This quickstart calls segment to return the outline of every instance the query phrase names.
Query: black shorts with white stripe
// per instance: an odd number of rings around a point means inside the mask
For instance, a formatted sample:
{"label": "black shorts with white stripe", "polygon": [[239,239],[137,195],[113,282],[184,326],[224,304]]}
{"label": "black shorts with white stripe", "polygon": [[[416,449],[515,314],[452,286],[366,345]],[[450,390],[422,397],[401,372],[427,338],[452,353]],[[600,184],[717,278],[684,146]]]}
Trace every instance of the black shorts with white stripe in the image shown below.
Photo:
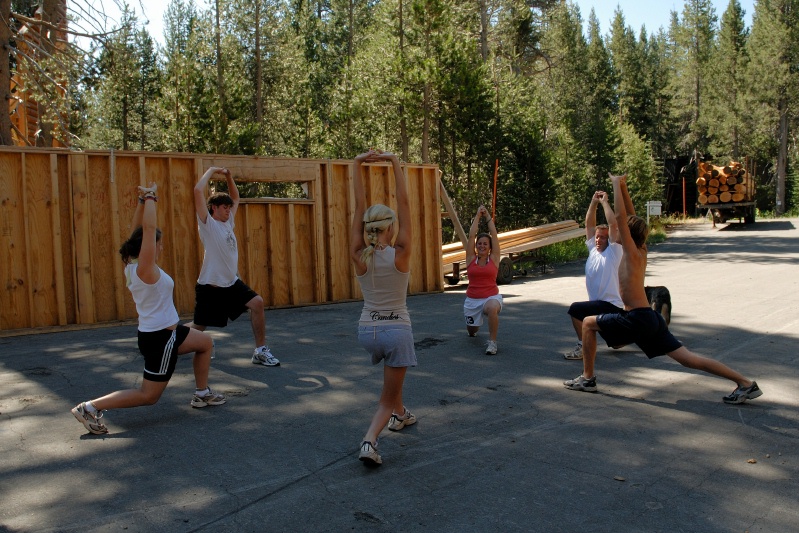
{"label": "black shorts with white stripe", "polygon": [[152,332],[138,332],[138,343],[139,349],[145,360],[145,366],[143,375],[144,379],[157,382],[169,381],[174,371],[177,360],[179,347],[187,337],[190,331],[188,327],[178,324],[175,330],[165,329]]}

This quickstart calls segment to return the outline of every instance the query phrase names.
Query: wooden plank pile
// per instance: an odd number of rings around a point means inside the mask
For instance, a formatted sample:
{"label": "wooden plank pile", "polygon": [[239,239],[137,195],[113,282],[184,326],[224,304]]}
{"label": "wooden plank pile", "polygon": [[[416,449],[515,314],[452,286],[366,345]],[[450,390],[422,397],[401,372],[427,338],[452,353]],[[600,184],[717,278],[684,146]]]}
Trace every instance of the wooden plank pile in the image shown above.
{"label": "wooden plank pile", "polygon": [[703,205],[714,204],[735,203],[752,201],[754,196],[754,181],[748,171],[738,162],[732,162],[724,166],[716,166],[706,162],[701,162],[698,166],[698,176],[697,180],[698,202]]}
{"label": "wooden plank pile", "polygon": [[[567,220],[543,225],[500,233],[498,235],[502,255],[516,254],[542,247],[551,244],[584,236],[586,232],[573,220]],[[442,260],[444,274],[452,273],[454,263],[463,263],[466,258],[466,253],[462,243],[455,243],[442,245]]]}

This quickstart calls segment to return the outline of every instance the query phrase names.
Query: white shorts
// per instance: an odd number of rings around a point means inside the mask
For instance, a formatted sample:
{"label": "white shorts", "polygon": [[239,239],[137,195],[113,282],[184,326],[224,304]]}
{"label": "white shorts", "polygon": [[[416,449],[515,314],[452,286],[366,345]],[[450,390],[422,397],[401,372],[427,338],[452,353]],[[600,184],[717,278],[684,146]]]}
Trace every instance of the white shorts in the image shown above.
{"label": "white shorts", "polygon": [[475,299],[467,297],[464,303],[464,314],[467,327],[468,326],[478,327],[483,324],[484,307],[487,302],[491,300],[495,300],[499,302],[501,312],[503,301],[501,293],[482,299]]}

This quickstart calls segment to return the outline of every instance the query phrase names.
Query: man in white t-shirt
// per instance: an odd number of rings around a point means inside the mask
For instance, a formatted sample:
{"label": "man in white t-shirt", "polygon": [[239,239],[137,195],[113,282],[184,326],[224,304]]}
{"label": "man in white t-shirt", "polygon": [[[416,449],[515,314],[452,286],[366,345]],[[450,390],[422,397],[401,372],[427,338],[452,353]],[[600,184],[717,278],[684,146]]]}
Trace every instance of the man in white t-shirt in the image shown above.
{"label": "man in white t-shirt", "polygon": [[[198,228],[205,251],[200,274],[195,288],[196,302],[193,322],[187,325],[202,331],[209,327],[225,327],[229,320],[234,320],[246,310],[250,311],[252,329],[255,341],[255,348],[251,363],[267,366],[280,366],[279,360],[274,357],[266,344],[264,306],[263,298],[238,278],[238,252],[237,241],[234,231],[234,220],[240,197],[235,183],[228,168],[210,167],[194,187],[195,208],[198,220]],[[225,177],[229,193],[216,192],[206,200],[205,191],[212,176],[218,173]]]}
{"label": "man in white t-shirt", "polygon": [[[565,359],[578,360],[583,359],[582,348],[582,322],[585,317],[621,311],[624,307],[619,292],[618,270],[622,257],[622,249],[615,215],[609,203],[607,192],[596,191],[587,210],[585,222],[586,234],[586,243],[589,253],[585,266],[588,301],[573,303],[568,310],[578,341],[574,349],[564,354]],[[596,225],[597,204],[601,204],[608,224]]]}

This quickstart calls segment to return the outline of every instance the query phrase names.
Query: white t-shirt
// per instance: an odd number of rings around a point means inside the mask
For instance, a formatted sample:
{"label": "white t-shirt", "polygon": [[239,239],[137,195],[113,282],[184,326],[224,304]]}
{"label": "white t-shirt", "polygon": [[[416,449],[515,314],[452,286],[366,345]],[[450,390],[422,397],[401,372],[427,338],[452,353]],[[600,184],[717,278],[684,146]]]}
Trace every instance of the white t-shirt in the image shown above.
{"label": "white t-shirt", "polygon": [[234,284],[238,278],[237,272],[238,268],[238,253],[237,240],[234,233],[234,224],[232,216],[227,222],[217,221],[209,214],[204,225],[198,216],[198,227],[201,240],[204,246],[204,258],[197,284],[206,285],[212,285],[220,287],[228,287]]}
{"label": "white t-shirt", "polygon": [[589,301],[599,300],[608,302],[619,307],[624,307],[619,290],[618,272],[623,252],[623,248],[620,243],[610,242],[602,253],[597,250],[594,238],[586,239],[586,244],[589,251],[589,256],[585,264],[586,284]]}

